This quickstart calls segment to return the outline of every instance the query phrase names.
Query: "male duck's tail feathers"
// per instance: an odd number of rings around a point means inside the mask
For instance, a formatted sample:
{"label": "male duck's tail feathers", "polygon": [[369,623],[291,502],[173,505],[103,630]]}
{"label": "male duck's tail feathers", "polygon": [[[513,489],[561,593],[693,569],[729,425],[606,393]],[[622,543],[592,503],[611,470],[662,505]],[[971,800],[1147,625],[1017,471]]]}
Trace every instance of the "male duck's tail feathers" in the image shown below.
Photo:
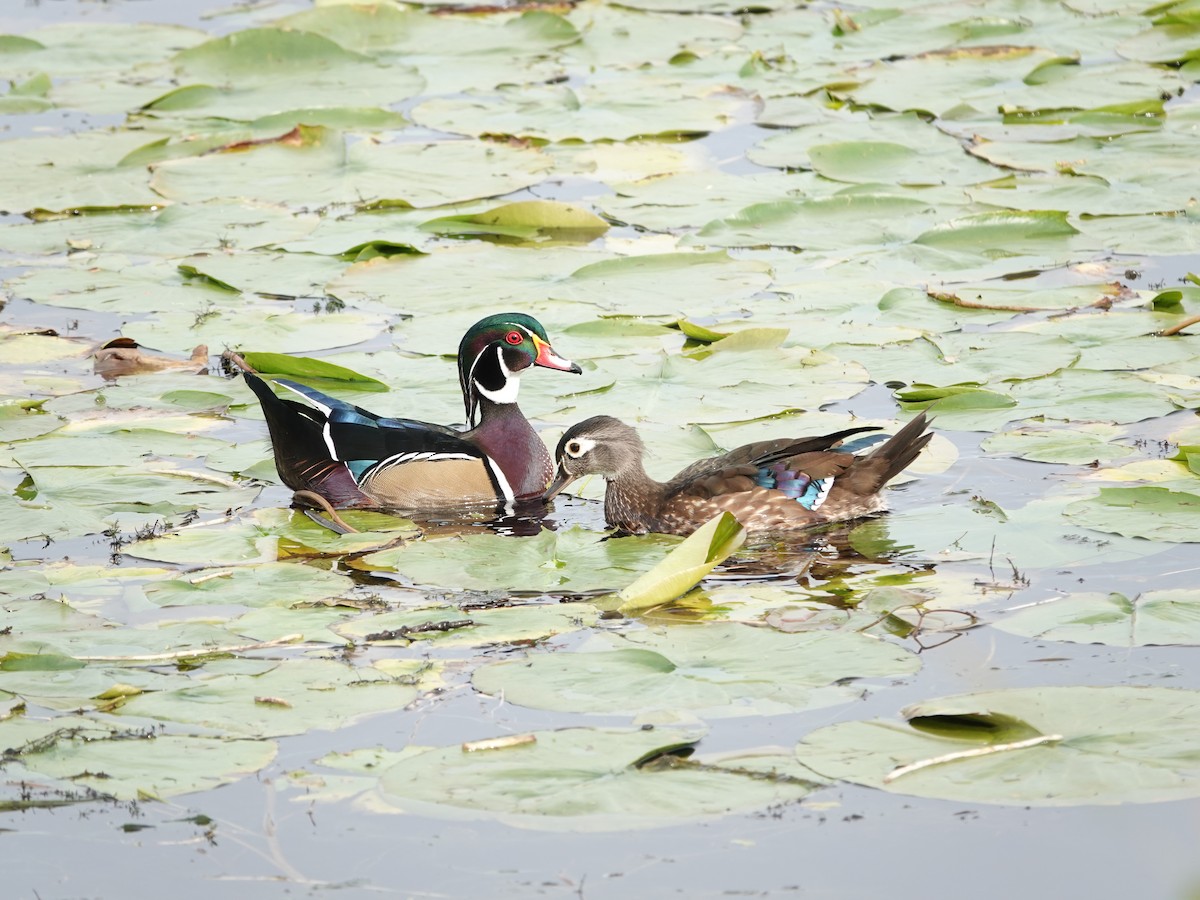
{"label": "male duck's tail feathers", "polygon": [[338,507],[358,505],[366,500],[350,471],[334,450],[329,422],[331,414],[343,407],[351,411],[355,408],[306,387],[282,380],[277,382],[311,400],[314,406],[278,397],[267,383],[255,374],[244,372],[244,378],[259,400],[267,423],[275,458],[277,472],[285,485],[295,491],[309,490],[320,494]]}

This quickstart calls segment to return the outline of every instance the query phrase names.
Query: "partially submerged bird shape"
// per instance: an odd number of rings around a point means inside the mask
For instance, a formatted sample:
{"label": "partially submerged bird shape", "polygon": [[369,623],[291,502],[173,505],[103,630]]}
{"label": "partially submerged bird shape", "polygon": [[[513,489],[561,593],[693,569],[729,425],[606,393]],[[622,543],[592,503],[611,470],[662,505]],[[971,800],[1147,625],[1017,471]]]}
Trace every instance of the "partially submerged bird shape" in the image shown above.
{"label": "partially submerged bird shape", "polygon": [[631,533],[657,532],[687,535],[724,510],[734,515],[746,528],[755,531],[792,531],[871,514],[887,508],[881,488],[910,464],[931,439],[923,412],[870,453],[859,455],[832,449],[852,435],[881,430],[873,427],[853,428],[827,435],[758,442],[745,445],[723,455],[691,464],[665,483],[649,478],[643,467],[644,446],[635,429],[614,418],[600,415],[571,426],[556,448],[557,474],[543,498],[549,501],[573,481],[586,474],[600,474],[606,479],[605,518],[609,524]]}
{"label": "partially submerged bird shape", "polygon": [[267,421],[279,476],[291,490],[317,493],[335,507],[382,508],[419,512],[483,506],[501,507],[523,501],[536,501],[545,489],[554,468],[545,446],[517,405],[521,374],[533,366],[580,374],[581,367],[555,353],[542,326],[533,318],[516,312],[487,316],[467,330],[458,348],[458,372],[469,429],[464,431],[411,419],[385,418],[285,378],[273,380],[307,402],[279,398],[260,377],[246,372],[245,379],[258,397]]}

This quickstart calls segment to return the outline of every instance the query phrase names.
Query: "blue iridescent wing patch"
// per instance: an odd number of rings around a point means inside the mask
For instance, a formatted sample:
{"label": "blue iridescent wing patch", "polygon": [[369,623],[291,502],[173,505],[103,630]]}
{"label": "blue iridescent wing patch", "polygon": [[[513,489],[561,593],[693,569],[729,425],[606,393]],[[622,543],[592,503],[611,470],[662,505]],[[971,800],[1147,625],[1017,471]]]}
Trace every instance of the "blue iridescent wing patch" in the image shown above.
{"label": "blue iridescent wing patch", "polygon": [[812,510],[818,508],[826,498],[834,480],[832,477],[816,480],[805,474],[789,470],[784,462],[778,462],[770,466],[760,468],[754,482],[762,488],[777,490],[800,503],[804,508]]}

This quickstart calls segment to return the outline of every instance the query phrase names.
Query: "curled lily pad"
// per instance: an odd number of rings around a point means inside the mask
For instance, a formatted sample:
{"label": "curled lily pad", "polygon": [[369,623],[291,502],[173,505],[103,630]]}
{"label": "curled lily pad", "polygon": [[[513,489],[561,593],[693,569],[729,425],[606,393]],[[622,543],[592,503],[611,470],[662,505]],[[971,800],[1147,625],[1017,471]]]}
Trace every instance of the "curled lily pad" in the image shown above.
{"label": "curled lily pad", "polygon": [[628,614],[670,601],[687,592],[745,542],[746,531],[730,513],[723,512],[704,525],[671,552],[664,560],[619,592],[621,611]]}

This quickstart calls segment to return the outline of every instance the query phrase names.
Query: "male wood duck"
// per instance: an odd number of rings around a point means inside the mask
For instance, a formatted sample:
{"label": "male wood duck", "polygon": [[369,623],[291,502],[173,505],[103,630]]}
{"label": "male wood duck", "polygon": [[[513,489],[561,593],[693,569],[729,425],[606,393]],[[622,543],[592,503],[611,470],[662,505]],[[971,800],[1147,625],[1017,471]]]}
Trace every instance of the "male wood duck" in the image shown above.
{"label": "male wood duck", "polygon": [[611,525],[634,534],[657,532],[688,535],[721,511],[729,511],[750,531],[791,531],[867,515],[887,508],[882,487],[909,465],[932,438],[923,412],[872,452],[860,456],[832,449],[853,434],[880,430],[872,427],[854,428],[822,436],[766,441],[744,445],[723,455],[693,463],[664,484],[649,477],[642,466],[644,446],[635,429],[614,418],[601,415],[576,424],[563,435],[556,448],[557,476],[543,497],[548,501],[574,480],[586,474],[600,474],[606,479],[605,519]]}
{"label": "male wood duck", "polygon": [[547,449],[517,405],[521,373],[533,365],[578,374],[581,367],[555,353],[542,326],[533,318],[516,312],[487,316],[467,330],[458,348],[458,370],[469,429],[464,431],[415,420],[382,417],[287,379],[272,379],[308,402],[279,398],[262,378],[247,372],[244,377],[259,399],[267,422],[280,478],[293,491],[314,493],[335,507],[368,507],[415,511],[427,511],[475,506],[500,506],[539,498],[554,471]]}

